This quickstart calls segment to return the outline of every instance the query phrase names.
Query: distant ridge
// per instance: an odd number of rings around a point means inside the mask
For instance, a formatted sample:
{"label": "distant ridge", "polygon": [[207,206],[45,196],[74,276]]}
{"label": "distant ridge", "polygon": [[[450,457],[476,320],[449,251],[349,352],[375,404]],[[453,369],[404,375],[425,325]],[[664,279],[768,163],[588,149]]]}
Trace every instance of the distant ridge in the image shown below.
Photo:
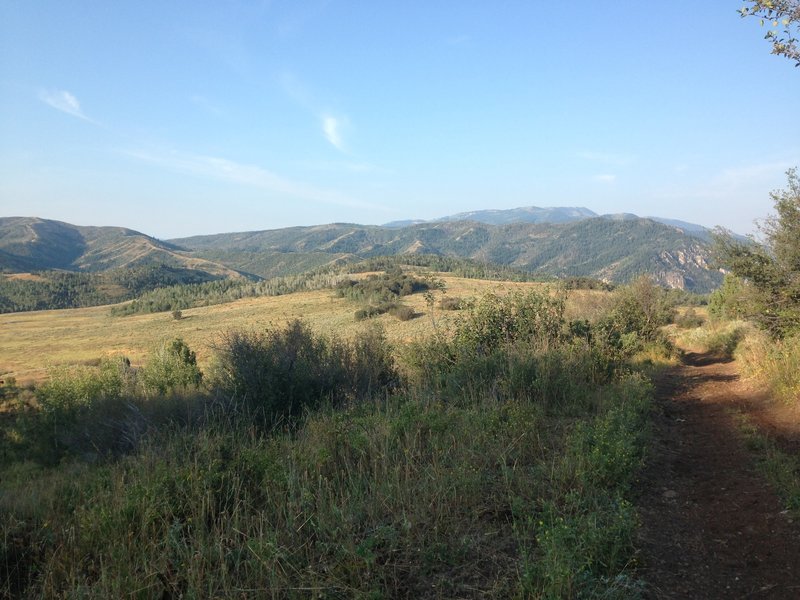
{"label": "distant ridge", "polygon": [[[411,254],[429,254],[464,258],[524,270],[537,275],[557,277],[586,276],[620,284],[647,273],[662,285],[701,292],[710,291],[721,283],[721,273],[708,267],[711,261],[708,239],[704,229],[695,233],[687,223],[680,227],[630,215],[588,216],[591,211],[581,208],[530,208],[507,211],[476,211],[433,222],[391,227],[337,223],[324,225],[199,236],[163,241],[123,227],[84,227],[33,217],[0,218],[0,270],[9,273],[47,270],[96,271],[151,265],[162,265],[200,271],[219,277],[257,276],[262,277],[283,276],[379,256]],[[559,223],[527,221],[523,219],[562,219]],[[498,224],[484,223],[480,219],[497,220]]]}
{"label": "distant ridge", "polygon": [[537,223],[565,223],[600,216],[585,207],[539,207],[531,206],[512,209],[492,209],[464,212],[427,221],[421,220],[413,220],[395,221],[385,224],[384,227],[402,227],[415,224],[426,223],[466,221],[471,221],[495,225],[502,225],[516,222]]}
{"label": "distant ridge", "polygon": [[675,219],[650,216],[643,217],[630,213],[621,213],[600,215],[585,207],[542,207],[531,206],[511,209],[491,209],[459,213],[427,221],[415,219],[392,221],[382,226],[392,228],[398,228],[425,223],[464,221],[473,221],[487,224],[500,225],[519,222],[530,223],[568,223],[602,216],[614,220],[624,220],[646,218],[687,232],[705,237],[709,236],[711,230],[701,225]]}
{"label": "distant ridge", "polygon": [[241,276],[238,272],[224,265],[202,258],[193,256],[174,244],[161,241],[140,232],[121,227],[78,226],[63,222],[35,217],[1,217],[0,222],[0,269],[9,272],[22,272],[54,270],[100,272],[113,269],[157,264],[201,271],[215,276],[232,277]]}
{"label": "distant ridge", "polygon": [[[439,220],[408,225],[376,226],[337,224],[201,236],[170,240],[197,254],[261,276],[266,276],[265,272],[256,270],[254,257],[269,258],[259,268],[271,268],[277,261],[302,260],[313,255],[319,260],[326,254],[333,260],[355,260],[387,255],[426,254],[459,257],[525,270],[535,274],[558,277],[587,276],[617,283],[626,282],[641,274],[649,274],[665,286],[704,292],[712,290],[721,282],[722,275],[708,266],[711,261],[708,240],[673,226],[633,216],[623,219],[594,216],[561,223],[512,222],[505,224],[490,224],[475,220]],[[471,214],[482,218],[497,217],[496,211],[479,211]],[[523,211],[515,214],[531,214],[537,211]]]}

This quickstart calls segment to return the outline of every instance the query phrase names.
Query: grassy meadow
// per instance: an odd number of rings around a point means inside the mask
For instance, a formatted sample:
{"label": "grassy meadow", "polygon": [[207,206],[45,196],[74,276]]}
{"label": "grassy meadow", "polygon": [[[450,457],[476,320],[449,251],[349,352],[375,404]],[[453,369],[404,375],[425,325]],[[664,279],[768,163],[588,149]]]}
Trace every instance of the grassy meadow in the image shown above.
{"label": "grassy meadow", "polygon": [[[636,515],[630,500],[631,487],[646,454],[651,388],[631,360],[666,351],[659,329],[671,312],[663,308],[664,294],[649,284],[613,292],[573,292],[568,300],[540,284],[511,284],[444,277],[448,297],[475,298],[471,305],[458,311],[431,310],[422,293],[402,298],[422,316],[405,321],[386,315],[356,323],[356,303],[324,290],[186,310],[180,321],[167,314],[110,317],[108,308],[3,315],[4,370],[36,380],[35,388],[0,387],[7,406],[0,446],[0,598],[265,598],[635,598],[643,595],[635,564]],[[186,343],[158,343],[179,337]]]}
{"label": "grassy meadow", "polygon": [[[14,376],[19,384],[43,381],[50,366],[93,363],[106,356],[126,356],[136,365],[141,364],[159,343],[179,336],[196,351],[200,365],[207,365],[213,346],[222,332],[239,328],[256,329],[285,323],[296,318],[302,318],[318,331],[336,332],[344,337],[353,337],[363,330],[366,324],[356,322],[353,316],[359,305],[338,296],[330,289],[270,297],[248,298],[229,303],[183,310],[181,320],[175,320],[169,312],[118,316],[112,316],[108,306],[85,308],[0,314],[0,376]],[[445,329],[458,313],[434,307],[433,315],[421,293],[403,299],[419,316],[409,321],[402,322],[388,314],[369,320],[382,326],[391,342],[406,342],[431,333],[435,323]],[[502,294],[515,290],[546,290],[544,284],[487,281],[437,275],[446,285],[445,297],[475,298],[488,293]],[[608,293],[599,291],[579,290],[571,293],[567,308],[568,314],[591,314],[608,302]],[[437,291],[437,300],[444,296]]]}

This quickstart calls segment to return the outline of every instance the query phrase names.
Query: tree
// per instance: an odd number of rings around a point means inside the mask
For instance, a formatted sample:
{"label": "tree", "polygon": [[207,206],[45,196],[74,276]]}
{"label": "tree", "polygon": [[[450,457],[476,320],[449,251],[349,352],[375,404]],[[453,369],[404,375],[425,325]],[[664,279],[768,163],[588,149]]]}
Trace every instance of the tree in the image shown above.
{"label": "tree", "polygon": [[[745,6],[739,10],[742,17],[755,16],[760,18],[762,26],[766,22],[770,22],[773,28],[765,34],[765,39],[772,43],[772,54],[781,55],[795,61],[796,66],[800,66],[800,50],[798,38],[800,34],[800,0],[744,0]],[[784,27],[782,32],[777,31],[779,27]]]}
{"label": "tree", "polygon": [[768,218],[760,227],[765,239],[765,243],[743,243],[736,240],[727,232],[719,231],[715,234],[716,251],[721,264],[752,288],[750,312],[749,316],[776,338],[800,330],[800,178],[795,168],[787,172],[788,188],[784,190],[777,190],[771,193],[777,214]]}

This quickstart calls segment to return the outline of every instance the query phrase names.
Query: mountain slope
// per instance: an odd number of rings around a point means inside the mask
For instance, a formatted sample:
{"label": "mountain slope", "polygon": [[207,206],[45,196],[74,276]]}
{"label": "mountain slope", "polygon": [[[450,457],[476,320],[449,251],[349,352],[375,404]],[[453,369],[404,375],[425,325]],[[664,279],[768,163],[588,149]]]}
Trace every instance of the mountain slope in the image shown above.
{"label": "mountain slope", "polygon": [[156,264],[202,271],[217,276],[233,277],[241,275],[224,265],[191,255],[173,244],[163,242],[136,231],[120,227],[90,227],[78,226],[62,222],[32,217],[9,217],[0,219],[0,269],[9,272],[23,272],[55,269],[73,271],[105,271],[111,269],[143,266]]}
{"label": "mountain slope", "polygon": [[365,258],[383,255],[412,254],[435,254],[468,258],[520,268],[541,275],[597,277],[615,282],[625,282],[642,273],[650,273],[664,285],[705,292],[719,285],[721,274],[708,269],[709,250],[706,242],[679,229],[647,219],[633,218],[620,220],[595,217],[559,224],[517,223],[494,225],[471,221],[448,221],[418,224],[397,228],[339,224],[191,237],[171,241],[194,251],[199,256],[229,261],[238,256],[272,256],[274,260],[291,256],[297,261],[311,253],[329,254],[334,261],[348,256]]}
{"label": "mountain slope", "polygon": [[463,221],[473,221],[487,224],[500,225],[520,222],[529,223],[566,223],[594,218],[600,216],[614,220],[632,220],[644,218],[681,229],[685,232],[709,239],[709,229],[701,225],[679,220],[652,216],[643,217],[630,213],[623,213],[600,215],[585,207],[547,207],[543,208],[531,206],[511,209],[503,209],[483,210],[459,213],[428,221],[410,219],[386,223],[383,227],[398,228],[427,223]]}
{"label": "mountain slope", "polygon": [[156,265],[201,271],[216,276],[240,276],[242,272],[268,277],[292,274],[331,264],[385,255],[428,254],[466,258],[517,268],[545,276],[585,276],[621,283],[647,272],[663,285],[703,292],[714,289],[722,278],[718,272],[708,269],[709,251],[707,241],[680,228],[628,215],[623,218],[584,218],[560,224],[518,222],[496,225],[473,221],[444,221],[393,228],[336,223],[318,226],[200,236],[162,242],[135,231],[116,227],[83,227],[36,218],[0,218],[0,270],[15,272],[55,269],[84,272],[99,272],[120,268]]}

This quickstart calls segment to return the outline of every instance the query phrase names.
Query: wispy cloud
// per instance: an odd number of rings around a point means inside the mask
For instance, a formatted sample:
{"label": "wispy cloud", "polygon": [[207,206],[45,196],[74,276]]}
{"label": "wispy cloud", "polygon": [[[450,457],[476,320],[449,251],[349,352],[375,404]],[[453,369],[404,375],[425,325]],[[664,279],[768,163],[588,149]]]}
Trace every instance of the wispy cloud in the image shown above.
{"label": "wispy cloud", "polygon": [[340,113],[336,114],[330,110],[323,110],[306,85],[302,82],[292,72],[284,72],[278,77],[279,84],[285,94],[306,111],[313,114],[319,121],[324,139],[341,152],[347,152],[347,146],[345,138],[345,134],[350,125],[350,120],[347,116]]}
{"label": "wispy cloud", "polygon": [[617,176],[614,174],[599,174],[593,177],[594,181],[602,183],[609,184],[615,183]]}
{"label": "wispy cloud", "polygon": [[305,169],[326,172],[345,172],[363,174],[373,174],[383,175],[395,173],[390,169],[365,162],[345,161],[299,161],[294,164]]}
{"label": "wispy cloud", "polygon": [[321,118],[322,122],[322,127],[324,135],[327,141],[336,148],[341,151],[345,151],[345,148],[342,129],[346,124],[346,119],[338,118],[328,114],[324,114]]}
{"label": "wispy cloud", "polygon": [[55,109],[88,122],[97,123],[84,113],[77,98],[71,93],[65,90],[41,90],[38,97],[41,101]]}
{"label": "wispy cloud", "polygon": [[582,151],[577,153],[577,156],[582,159],[603,164],[622,167],[630,165],[635,161],[636,157],[631,155],[615,153],[588,151]]}
{"label": "wispy cloud", "polygon": [[130,151],[126,149],[125,155],[172,170],[197,176],[207,177],[260,189],[279,195],[315,202],[349,207],[388,211],[386,207],[372,203],[360,201],[342,193],[286,178],[259,166],[239,163],[225,158],[169,152]]}

